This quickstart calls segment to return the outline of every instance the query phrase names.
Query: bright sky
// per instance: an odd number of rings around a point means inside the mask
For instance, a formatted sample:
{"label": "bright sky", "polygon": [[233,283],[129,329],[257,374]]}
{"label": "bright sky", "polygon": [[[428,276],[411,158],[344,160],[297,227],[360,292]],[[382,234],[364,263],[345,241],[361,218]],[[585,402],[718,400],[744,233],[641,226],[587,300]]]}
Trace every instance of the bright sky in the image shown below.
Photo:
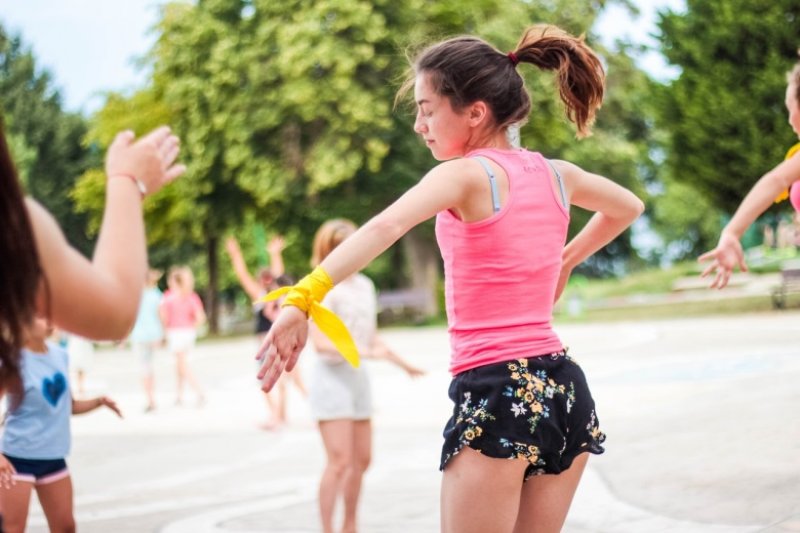
{"label": "bright sky", "polygon": [[[155,38],[149,31],[158,18],[158,8],[166,0],[71,0],[67,2],[58,2],[51,0],[0,0],[0,22],[8,32],[21,33],[25,43],[33,49],[39,67],[49,69],[61,93],[66,109],[73,111],[93,112],[103,104],[103,91],[132,89],[144,83],[145,73],[136,66],[136,60],[148,52]],[[650,35],[656,31],[654,23],[656,11],[665,8],[682,9],[685,0],[634,0],[641,12],[638,20],[632,20],[624,9],[618,8],[609,9],[598,22],[596,30],[609,45],[616,39],[627,37],[638,43],[655,44]],[[659,79],[670,78],[672,74],[658,54],[653,53],[640,57],[640,65]]]}

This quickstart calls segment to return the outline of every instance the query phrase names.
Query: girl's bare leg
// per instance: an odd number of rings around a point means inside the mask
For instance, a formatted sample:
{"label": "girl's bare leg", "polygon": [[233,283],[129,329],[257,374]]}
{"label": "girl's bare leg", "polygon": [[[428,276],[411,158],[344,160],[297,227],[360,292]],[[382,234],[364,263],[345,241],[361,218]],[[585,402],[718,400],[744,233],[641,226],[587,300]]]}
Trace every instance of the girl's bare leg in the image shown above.
{"label": "girl's bare leg", "polygon": [[515,460],[491,458],[465,446],[455,457],[451,458],[444,470],[441,493],[441,533],[510,533],[514,528],[519,508],[524,472],[529,463],[523,459]]}
{"label": "girl's bare leg", "polygon": [[350,468],[346,472],[343,482],[344,498],[344,521],[341,533],[357,533],[357,520],[358,504],[364,475],[371,461],[371,448],[372,432],[370,420],[353,421],[353,461]]}
{"label": "girl's bare leg", "polygon": [[574,459],[569,469],[557,475],[543,475],[531,477],[523,486],[520,504],[520,511],[518,515],[514,533],[557,533],[561,531],[573,498],[589,457],[589,453],[583,453]]}
{"label": "girl's bare leg", "polygon": [[4,533],[24,533],[29,510],[31,493],[33,489],[33,483],[19,480],[8,488],[0,487],[0,508],[3,512],[3,521]]}
{"label": "girl's bare leg", "polygon": [[76,527],[73,512],[73,488],[70,476],[54,482],[36,486],[37,494],[48,523],[51,533],[75,533]]}
{"label": "girl's bare leg", "polygon": [[342,489],[342,482],[351,466],[353,461],[353,449],[354,421],[349,419],[342,420],[320,421],[319,427],[326,453],[327,461],[320,481],[319,494],[319,507],[323,533],[334,533],[333,516],[337,498]]}

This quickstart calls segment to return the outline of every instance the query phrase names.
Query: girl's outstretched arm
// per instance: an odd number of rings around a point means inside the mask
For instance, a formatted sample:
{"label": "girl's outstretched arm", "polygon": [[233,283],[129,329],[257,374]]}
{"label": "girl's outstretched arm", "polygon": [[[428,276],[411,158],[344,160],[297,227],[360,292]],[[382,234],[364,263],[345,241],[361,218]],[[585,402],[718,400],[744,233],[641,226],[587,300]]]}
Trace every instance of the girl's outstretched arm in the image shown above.
{"label": "girl's outstretched arm", "polygon": [[[40,204],[30,199],[26,200],[40,261],[45,279],[37,299],[37,309],[61,328],[91,339],[123,339],[135,321],[147,266],[147,256],[142,208],[142,185],[147,194],[152,194],[185,171],[185,167],[174,164],[178,151],[178,140],[165,126],[135,141],[131,132],[120,133],[107,151],[106,162],[107,181],[105,209],[99,237],[93,259],[89,261],[69,245],[55,220]],[[87,305],[76,305],[77,302],[91,302]]]}
{"label": "girl's outstretched arm", "polygon": [[718,245],[712,250],[700,256],[698,260],[702,262],[711,261],[700,276],[705,277],[713,273],[715,275],[710,287],[721,289],[726,286],[734,268],[738,267],[743,271],[747,270],[740,239],[749,226],[765,211],[770,207],[778,195],[800,179],[800,157],[795,156],[786,160],[759,179],[744,199],[730,221],[722,231]]}
{"label": "girl's outstretched arm", "polygon": [[72,414],[82,414],[87,413],[104,406],[113,411],[118,417],[123,418],[123,416],[115,401],[105,396],[84,400],[72,400]]}
{"label": "girl's outstretched arm", "polygon": [[[457,159],[440,164],[434,168],[418,183],[392,204],[365,224],[338,246],[319,265],[328,275],[334,284],[361,270],[413,227],[442,211],[461,205],[474,187],[486,179],[480,166],[470,159]],[[269,391],[285,369],[291,371],[307,339],[308,329],[306,312],[294,306],[284,306],[279,314],[257,354],[257,358],[264,361],[257,377],[262,380],[262,390]]]}
{"label": "girl's outstretched arm", "polygon": [[235,237],[229,236],[225,242],[225,247],[229,257],[236,276],[240,284],[250,299],[255,300],[262,296],[264,290],[249,272],[238,242]]}
{"label": "girl's outstretched arm", "polygon": [[556,301],[560,297],[573,269],[586,259],[609,243],[631,225],[644,212],[644,203],[630,191],[608,179],[585,171],[573,164],[562,161],[553,161],[563,177],[570,204],[595,212],[587,224],[565,247],[562,254],[562,266],[555,297]]}

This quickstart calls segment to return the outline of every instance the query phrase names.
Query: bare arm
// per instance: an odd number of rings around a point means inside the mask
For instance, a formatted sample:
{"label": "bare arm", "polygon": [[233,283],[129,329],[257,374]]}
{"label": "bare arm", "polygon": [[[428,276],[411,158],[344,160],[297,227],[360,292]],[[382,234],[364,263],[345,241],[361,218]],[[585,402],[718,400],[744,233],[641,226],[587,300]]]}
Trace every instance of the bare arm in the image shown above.
{"label": "bare arm", "polygon": [[104,406],[112,410],[118,417],[122,418],[122,414],[115,401],[105,396],[84,400],[72,400],[72,414],[82,414],[87,413]]}
{"label": "bare arm", "polygon": [[[382,212],[365,224],[333,250],[320,265],[336,283],[359,271],[416,225],[432,217],[441,211],[456,207],[463,204],[476,183],[486,180],[474,161],[460,159],[442,163],[430,171],[420,182]],[[263,379],[262,390],[270,391],[283,369],[292,370],[307,339],[308,329],[306,313],[295,307],[287,306],[282,309],[259,350],[258,357],[263,359],[264,363],[258,375],[259,379]]]}
{"label": "bare arm", "polygon": [[700,256],[699,261],[712,261],[702,274],[703,278],[716,271],[714,279],[711,284],[712,288],[722,288],[726,286],[734,268],[738,267],[743,271],[747,270],[740,239],[749,226],[765,211],[771,206],[775,198],[783,191],[800,179],[800,157],[795,156],[788,159],[760,178],[744,199],[730,221],[722,231],[718,244],[716,248]]}
{"label": "bare arm", "polygon": [[644,212],[644,205],[641,200],[628,190],[601,176],[587,172],[572,164],[562,161],[555,161],[563,178],[570,203],[591,211],[595,213],[581,231],[566,245],[562,254],[562,269],[556,292],[556,301],[560,296],[572,271],[575,267],[609,243],[631,225]]}
{"label": "bare arm", "polygon": [[384,359],[394,364],[400,368],[413,378],[419,377],[425,374],[425,371],[412,365],[391,349],[383,340],[379,335],[375,335],[370,356],[376,359]]}
{"label": "bare arm", "polygon": [[285,266],[283,261],[282,252],[285,246],[283,236],[277,235],[271,238],[267,246],[267,251],[270,258],[270,271],[273,277],[277,278],[285,273]]}
{"label": "bare arm", "polygon": [[[171,135],[168,128],[161,128],[134,142],[132,132],[118,135],[108,152],[106,162],[107,181],[105,210],[98,242],[91,262],[69,245],[54,218],[39,204],[32,199],[26,202],[46,283],[37,299],[37,308],[61,328],[92,339],[123,339],[135,321],[141,290],[147,267],[147,256],[142,209],[142,196],[134,177],[143,183],[149,193],[153,193],[186,170],[182,165],[172,165],[178,153],[178,139]],[[78,305],[89,301],[92,305]]]}
{"label": "bare arm", "polygon": [[238,241],[233,237],[229,237],[226,241],[226,250],[230,258],[235,273],[239,282],[251,300],[256,300],[263,295],[263,289],[259,283],[254,279],[248,270],[241,251]]}

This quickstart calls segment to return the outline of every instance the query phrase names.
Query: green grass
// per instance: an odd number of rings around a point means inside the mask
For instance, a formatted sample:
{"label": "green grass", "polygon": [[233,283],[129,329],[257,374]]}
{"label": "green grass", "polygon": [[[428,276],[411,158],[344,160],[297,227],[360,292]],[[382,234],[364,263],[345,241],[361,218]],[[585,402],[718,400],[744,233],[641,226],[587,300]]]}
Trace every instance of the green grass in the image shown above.
{"label": "green grass", "polygon": [[630,273],[620,278],[600,279],[574,278],[567,287],[567,295],[576,292],[585,299],[592,300],[636,294],[654,294],[671,292],[673,283],[681,277],[699,275],[700,267],[696,262],[690,261],[677,264],[667,269],[651,269]]}

